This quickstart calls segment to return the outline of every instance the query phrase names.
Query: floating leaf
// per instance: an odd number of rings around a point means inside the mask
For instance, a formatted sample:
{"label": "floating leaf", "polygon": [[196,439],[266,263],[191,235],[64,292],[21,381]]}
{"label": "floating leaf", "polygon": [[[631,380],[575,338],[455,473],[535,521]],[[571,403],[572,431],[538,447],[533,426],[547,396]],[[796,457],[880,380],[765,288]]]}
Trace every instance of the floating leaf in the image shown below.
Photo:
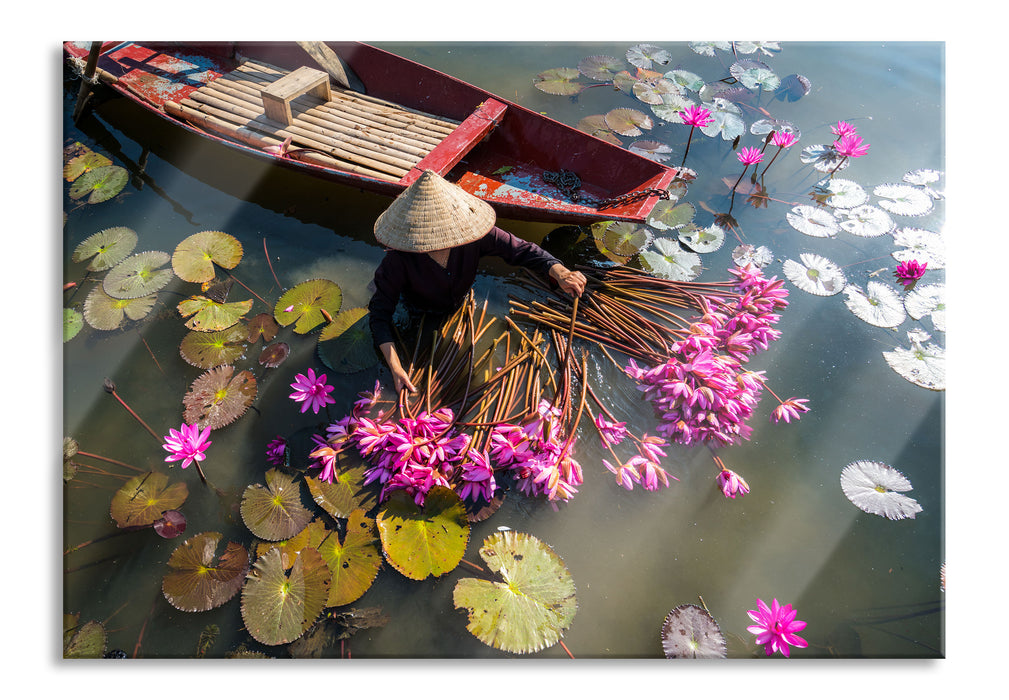
{"label": "floating leaf", "polygon": [[657,141],[635,141],[629,145],[628,150],[653,161],[661,163],[667,161],[672,150],[668,145]]}
{"label": "floating leaf", "polygon": [[798,205],[786,214],[786,219],[792,227],[806,235],[821,238],[833,238],[839,229],[839,223],[836,218],[831,212],[809,205]]}
{"label": "floating leaf", "polygon": [[665,122],[675,124],[683,124],[682,116],[684,111],[695,103],[685,96],[676,94],[665,95],[662,105],[653,105],[651,109],[654,115]]}
{"label": "floating leaf", "polygon": [[759,60],[745,59],[732,64],[729,69],[730,74],[745,87],[749,89],[776,90],[780,85],[780,78],[772,71],[768,65]]}
{"label": "floating leaf", "polygon": [[852,503],[865,512],[886,517],[892,520],[912,518],[923,509],[916,501],[902,493],[912,489],[910,481],[896,469],[880,462],[860,460],[846,466],[840,476],[841,487],[845,495]]}
{"label": "floating leaf", "polygon": [[363,510],[354,510],[349,516],[346,527],[346,534],[342,541],[334,534],[325,539],[318,547],[318,551],[329,567],[332,574],[332,582],[326,607],[334,607],[346,605],[358,599],[370,588],[382,565],[382,556],[378,546],[379,538],[375,529],[374,519],[366,518]]}
{"label": "floating leaf", "polygon": [[279,549],[272,549],[257,560],[242,591],[241,611],[245,627],[258,642],[269,645],[276,645],[289,643],[300,637],[315,623],[325,606],[330,586],[330,570],[318,552],[311,548],[303,548],[291,566],[286,566]]}
{"label": "floating leaf", "polygon": [[184,336],[180,344],[180,355],[190,365],[203,369],[211,369],[218,366],[232,363],[243,355],[247,338],[247,328],[242,324],[236,324],[224,330],[207,332],[193,331]]}
{"label": "floating leaf", "polygon": [[452,594],[455,608],[466,609],[469,617],[467,629],[482,642],[494,648],[517,654],[531,653],[556,644],[573,621],[577,608],[574,582],[562,559],[548,546],[533,536],[512,531],[494,533],[485,539],[479,553],[490,569],[502,578],[502,582],[470,578],[459,579]]}
{"label": "floating leaf", "polygon": [[899,292],[885,283],[870,280],[867,284],[865,293],[855,285],[848,285],[844,290],[846,297],[845,304],[854,314],[864,321],[872,325],[887,328],[893,328],[901,324],[906,319],[906,313]]}
{"label": "floating leaf", "polygon": [[670,230],[677,229],[691,222],[696,214],[694,205],[688,202],[679,203],[674,199],[659,201],[649,213],[647,220],[648,225],[659,230]]}
{"label": "floating leaf", "polygon": [[623,62],[616,58],[611,56],[599,55],[585,57],[578,63],[578,69],[581,74],[593,80],[600,80],[605,81],[612,80],[624,67]]}
{"label": "floating leaf", "polygon": [[905,308],[909,316],[918,321],[926,316],[930,316],[935,330],[945,332],[945,284],[929,284],[918,287],[917,286],[906,294],[904,300]]}
{"label": "floating leaf", "polygon": [[789,121],[770,118],[755,121],[750,127],[750,132],[755,135],[761,135],[765,136],[771,132],[780,133],[791,133],[797,140],[802,137],[800,130]]}
{"label": "floating leaf", "polygon": [[724,244],[725,234],[722,228],[716,224],[703,228],[692,223],[679,230],[678,238],[681,243],[697,253],[708,253],[716,251]]}
{"label": "floating leaf", "polygon": [[80,658],[103,658],[107,643],[107,634],[102,624],[92,620],[82,625],[78,625],[79,615],[64,615],[64,622],[63,655],[65,659]]}
{"label": "floating leaf", "polygon": [[78,142],[64,151],[66,161],[63,168],[63,177],[68,182],[72,182],[85,173],[96,168],[112,165],[112,161],[106,156],[92,150]]}
{"label": "floating leaf", "polygon": [[160,269],[171,260],[167,253],[160,251],[147,251],[130,256],[112,268],[106,275],[103,282],[103,289],[109,296],[122,299],[137,298],[155,293],[164,287],[171,281],[173,274],[170,269]]}
{"label": "floating leaf", "polygon": [[896,348],[892,351],[882,353],[888,365],[903,378],[916,385],[930,390],[941,391],[945,389],[945,350],[935,343],[926,343],[930,336],[922,330],[907,332],[911,348]]}
{"label": "floating leaf", "polygon": [[274,317],[282,327],[295,323],[294,331],[303,335],[327,320],[322,312],[326,311],[331,318],[336,318],[342,304],[342,292],[339,286],[330,280],[322,279],[313,279],[299,284],[283,294],[275,305]]}
{"label": "floating leaf", "polygon": [[658,238],[653,241],[654,250],[647,250],[642,252],[639,257],[645,269],[656,276],[675,281],[689,281],[700,275],[702,268],[700,257],[696,253],[682,250],[677,242],[670,239]]}
{"label": "floating leaf", "polygon": [[416,505],[412,497],[401,490],[394,491],[378,514],[377,521],[385,557],[394,568],[408,578],[420,581],[430,576],[438,577],[454,569],[460,563],[468,542],[470,529],[463,502],[452,489],[436,485],[428,491],[423,509]]}
{"label": "floating leaf", "polygon": [[128,182],[129,173],[124,167],[113,165],[106,165],[90,169],[75,180],[69,191],[69,196],[74,200],[80,200],[87,196],[87,203],[94,204],[106,201],[119,194]]}
{"label": "floating leaf", "polygon": [[639,110],[628,108],[618,108],[607,112],[604,116],[606,125],[613,131],[622,136],[638,136],[642,134],[642,129],[651,129],[653,125],[651,118]]}
{"label": "floating leaf", "polygon": [[305,481],[315,503],[335,518],[348,518],[350,513],[359,509],[369,513],[377,504],[377,494],[374,488],[365,486],[365,473],[367,466],[358,457],[356,466],[349,466],[344,463],[356,461],[345,453],[341,453],[337,471],[337,480],[331,483],[315,478],[306,476]]}
{"label": "floating leaf", "polygon": [[882,184],[874,187],[873,194],[880,198],[879,206],[892,214],[915,217],[929,213],[933,207],[933,200],[924,190],[905,184]]}
{"label": "floating leaf", "polygon": [[704,85],[704,80],[696,74],[682,69],[674,69],[664,74],[664,77],[671,80],[683,89],[694,92],[698,92]]}
{"label": "floating leaf", "polygon": [[783,270],[786,277],[798,288],[812,294],[822,296],[831,296],[842,291],[847,283],[842,269],[830,260],[818,255],[803,252],[800,256],[801,263],[790,259],[784,261]]}
{"label": "floating leaf", "polygon": [[864,204],[869,196],[857,182],[840,178],[828,178],[819,182],[814,186],[817,193],[825,197],[824,202],[830,206],[843,209],[855,207]]}
{"label": "floating leaf", "polygon": [[201,295],[195,295],[182,301],[177,305],[177,309],[183,318],[191,317],[184,323],[188,329],[201,332],[222,331],[236,325],[244,315],[248,313],[254,303],[251,299],[238,302],[221,303]]}
{"label": "floating leaf", "polygon": [[171,509],[164,512],[161,517],[153,523],[153,528],[158,535],[166,539],[170,539],[178,536],[184,533],[187,525],[187,521],[184,515],[178,510]]}
{"label": "floating leaf", "polygon": [[327,325],[320,334],[318,348],[320,358],[326,366],[338,372],[351,373],[372,367],[378,362],[379,358],[375,351],[367,314],[367,308],[360,307],[343,311],[333,319],[332,323]]}
{"label": "floating leaf", "polygon": [[636,82],[632,88],[632,92],[636,98],[640,101],[650,105],[660,105],[665,103],[667,97],[681,95],[680,87],[672,81],[666,78],[662,78],[655,82],[648,82],[640,81]]}
{"label": "floating leaf", "polygon": [[809,79],[804,76],[797,74],[791,74],[782,79],[780,87],[775,91],[775,98],[782,101],[794,102],[809,94],[811,87],[811,83]]}
{"label": "floating leaf", "polygon": [[185,281],[197,283],[207,282],[216,276],[215,264],[225,269],[233,269],[241,260],[243,253],[242,244],[233,236],[222,231],[208,230],[193,234],[179,243],[172,256],[172,266],[176,275]]}
{"label": "floating leaf", "polygon": [[805,147],[799,155],[800,163],[811,165],[818,171],[829,173],[847,168],[848,164],[848,159],[837,152],[832,145],[815,144]]}
{"label": "floating leaf", "polygon": [[259,364],[268,368],[276,368],[286,360],[290,353],[290,346],[282,341],[265,346],[262,350],[258,359]]}
{"label": "floating leaf", "polygon": [[249,333],[248,342],[252,343],[256,341],[261,337],[267,343],[271,342],[276,336],[279,329],[279,325],[271,314],[261,313],[251,318],[248,324]]}
{"label": "floating leaf", "polygon": [[592,226],[593,237],[597,248],[609,259],[619,263],[625,262],[638,253],[652,242],[653,236],[648,228],[629,222],[611,222],[605,226]]}
{"label": "floating leaf", "polygon": [[577,129],[615,145],[621,146],[622,144],[619,138],[606,124],[604,115],[591,115],[581,119],[576,126]]}
{"label": "floating leaf", "polygon": [[715,56],[715,50],[732,51],[732,44],[727,41],[700,41],[698,42],[689,42],[689,46],[691,50],[700,55],[707,56]]}
{"label": "floating leaf", "polygon": [[662,645],[666,658],[726,658],[726,644],[725,639],[717,623],[705,609],[695,605],[687,604],[676,607],[667,614],[661,629]]}
{"label": "floating leaf", "polygon": [[169,476],[159,472],[148,472],[131,478],[114,494],[111,503],[110,514],[120,528],[148,526],[159,519],[164,511],[178,508],[188,499],[188,488],[184,482],[177,482],[169,486]]}
{"label": "floating leaf", "polygon": [[639,44],[629,48],[626,53],[627,61],[638,68],[651,69],[654,64],[664,65],[670,61],[672,57],[668,51],[657,46],[649,44]]}
{"label": "floating leaf", "polygon": [[276,469],[271,469],[265,473],[266,486],[259,484],[250,485],[244,490],[240,510],[243,522],[255,536],[268,541],[278,541],[293,538],[312,520],[312,513],[302,505],[300,481]]}
{"label": "floating leaf", "polygon": [[217,553],[223,536],[216,532],[204,532],[188,539],[173,551],[168,561],[169,572],[163,577],[162,587],[163,595],[173,607],[186,612],[200,612],[217,608],[232,599],[242,587],[250,565],[248,552],[242,545],[229,541],[218,558]]}
{"label": "floating leaf", "polygon": [[80,262],[92,258],[86,269],[93,271],[103,271],[111,268],[124,260],[134,249],[138,240],[137,234],[130,228],[121,226],[102,230],[88,237],[77,246],[72,256],[73,262]]}
{"label": "floating leaf", "polygon": [[910,184],[919,186],[930,197],[936,200],[943,199],[944,195],[929,186],[931,183],[936,182],[940,179],[942,172],[934,169],[920,169],[905,173],[902,180]]}
{"label": "floating leaf", "polygon": [[774,259],[772,251],[764,246],[754,246],[751,244],[741,244],[732,250],[732,259],[737,265],[741,267],[748,264],[761,268],[771,263]]}
{"label": "floating leaf", "polygon": [[701,133],[709,137],[720,135],[723,140],[732,141],[743,134],[745,130],[745,124],[742,118],[740,109],[734,103],[722,98],[715,98],[710,102],[706,102],[702,106],[709,110],[712,121],[706,126],[700,128]]}
{"label": "floating leaf", "polygon": [[732,41],[735,53],[746,54],[754,53],[758,50],[767,56],[771,56],[780,52],[779,42],[773,41]]}
{"label": "floating leaf", "polygon": [[116,330],[127,316],[132,320],[139,320],[147,316],[157,301],[157,294],[142,297],[122,299],[114,298],[106,294],[102,286],[96,286],[87,296],[84,303],[84,319],[94,328],[100,330]]}
{"label": "floating leaf", "polygon": [[893,236],[895,244],[904,248],[891,252],[892,257],[901,262],[906,262],[913,259],[921,263],[927,263],[929,269],[937,270],[945,268],[945,245],[943,237],[938,233],[916,228],[903,228],[896,231]]}
{"label": "floating leaf", "polygon": [[67,342],[77,335],[84,325],[84,318],[82,314],[76,310],[71,308],[63,308],[63,343]]}
{"label": "floating leaf", "polygon": [[891,232],[895,225],[893,221],[885,211],[871,205],[862,205],[840,212],[841,217],[839,224],[842,229],[854,235],[862,237],[877,237]]}
{"label": "floating leaf", "polygon": [[584,89],[584,85],[576,81],[580,75],[579,69],[562,67],[552,69],[539,73],[533,81],[534,87],[548,94],[566,96],[576,95]]}
{"label": "floating leaf", "polygon": [[216,430],[229,424],[245,413],[256,397],[257,385],[255,378],[247,369],[234,374],[235,367],[228,365],[222,365],[209,370],[196,379],[183,399],[185,408],[183,416],[186,423],[190,425],[198,425],[201,430],[208,425]]}

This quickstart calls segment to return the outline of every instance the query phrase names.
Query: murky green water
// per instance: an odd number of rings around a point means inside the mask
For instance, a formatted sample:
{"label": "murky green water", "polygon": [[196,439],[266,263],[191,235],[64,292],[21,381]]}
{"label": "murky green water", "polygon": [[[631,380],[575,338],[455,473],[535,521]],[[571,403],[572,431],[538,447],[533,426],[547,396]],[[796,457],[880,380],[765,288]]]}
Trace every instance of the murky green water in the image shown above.
{"label": "murky green water", "polygon": [[[533,534],[561,555],[577,586],[578,612],[563,641],[577,658],[662,657],[659,629],[670,608],[702,599],[728,638],[730,657],[755,654],[746,611],[760,598],[790,603],[798,609],[810,646],[794,656],[931,657],[943,656],[944,394],[913,386],[887,366],[881,352],[907,346],[906,330],[931,323],[909,319],[894,331],[865,324],[847,309],[841,296],[817,297],[790,286],[790,304],[779,324],[783,337],[749,364],[766,372],[775,393],[809,398],[812,411],[791,425],[769,423],[774,398],[765,395],[753,420],[752,440],[718,452],[752,487],[744,499],[726,500],[713,482],[716,471],[707,448],[672,448],[664,467],[680,480],[658,493],[620,490],[598,460],[604,456],[591,429],[578,447],[586,481],[576,498],[554,510],[542,503],[510,498],[495,516],[473,527],[467,558],[475,560],[479,542],[502,526]],[[274,170],[170,129],[123,99],[110,99],[75,126],[70,119],[77,83],[64,83],[64,142],[80,141],[132,170],[145,161],[143,172],[113,202],[81,207],[64,196],[63,280],[81,282],[85,267],[69,259],[78,242],[101,229],[127,225],[139,234],[138,250],[172,250],[187,235],[210,228],[225,231],[242,240],[245,252],[235,276],[269,301],[279,295],[266,255],[284,288],[317,276],[340,283],[346,307],[366,305],[372,273],[382,256],[370,229],[389,199]],[[944,46],[936,43],[785,43],[773,58],[757,54],[781,77],[797,72],[812,81],[811,93],[795,103],[763,96],[759,105],[802,130],[802,140],[772,166],[765,181],[774,200],[759,210],[736,198],[734,213],[745,242],[769,247],[776,257],[767,274],[782,276],[782,260],[813,252],[841,265],[850,282],[892,281],[894,238],[812,237],[795,230],[785,218],[793,205],[813,203],[807,193],[821,175],[798,161],[801,147],[831,141],[830,125],[845,119],[873,146],[840,175],[865,187],[900,181],[908,170],[944,168]],[[146,469],[162,468],[164,450],[101,386],[108,376],[137,414],[163,434],[180,423],[183,396],[200,371],[181,360],[177,345],[186,331],[173,307],[190,288],[177,280],[165,289],[153,316],[114,333],[86,328],[63,347],[63,431],[84,449]],[[160,589],[166,560],[181,542],[142,532],[116,536],[63,557],[63,611],[106,622],[110,647],[148,658],[192,657],[202,629],[215,623],[222,631],[209,656],[220,656],[251,640],[243,630],[238,598],[209,613],[181,613],[166,602]],[[204,467],[213,483],[234,498],[221,500],[201,485],[192,469],[169,472],[189,485],[187,536],[213,530],[245,544],[253,539],[232,508],[247,484],[263,482],[265,441],[311,426],[287,397],[294,373],[319,365],[310,342],[292,342],[292,356],[261,386],[256,411],[215,434]],[[614,44],[388,44],[383,46],[570,124],[617,107],[648,108],[609,88],[591,88],[576,100],[544,94],[531,85],[536,73],[598,54],[622,57],[633,42]],[[354,657],[504,657],[466,632],[466,615],[452,605],[452,591],[462,569],[434,581],[411,582],[386,566],[357,607],[379,606],[391,618],[385,627],[359,632],[349,642]],[[885,462],[907,475],[922,511],[914,520],[891,521],[860,511],[845,498],[838,481],[842,468],[856,459]],[[702,226],[727,207],[728,188],[741,171],[728,142],[694,135],[687,164],[699,173],[687,195]],[[83,474],[63,489],[64,548],[114,532],[108,503],[123,479]],[[595,353],[595,371],[613,407],[640,432],[654,431],[654,418],[629,381]],[[477,297],[501,313],[514,287],[514,270],[490,260],[476,283]],[[671,64],[712,80],[726,76],[732,55],[700,56],[683,44],[670,42]],[[354,395],[374,383],[375,373],[328,374],[347,410]],[[721,250],[703,256],[703,280],[725,280],[736,240],[730,235]],[[941,199],[925,217],[893,217],[898,226],[942,232],[946,214]],[[658,138],[673,148],[670,164],[679,164],[688,128],[666,125],[640,138]],[[505,228],[541,242],[554,226],[504,221]],[[92,282],[86,282],[64,305],[81,305]],[[536,655],[558,659],[566,654],[556,645]],[[945,272],[931,269],[922,282],[943,282]],[[758,137],[746,133],[740,146],[759,145]],[[231,299],[250,297],[236,284]]]}

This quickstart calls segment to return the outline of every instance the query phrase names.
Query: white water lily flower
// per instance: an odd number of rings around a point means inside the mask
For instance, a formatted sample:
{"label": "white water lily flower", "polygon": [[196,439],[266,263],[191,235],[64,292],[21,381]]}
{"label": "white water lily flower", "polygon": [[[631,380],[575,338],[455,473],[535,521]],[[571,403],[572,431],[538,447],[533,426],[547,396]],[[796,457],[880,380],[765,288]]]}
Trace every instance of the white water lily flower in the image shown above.
{"label": "white water lily flower", "polygon": [[896,230],[893,235],[895,244],[904,248],[891,252],[892,257],[900,262],[905,262],[912,259],[916,260],[920,263],[927,263],[928,269],[943,269],[945,265],[945,246],[944,239],[940,234],[922,229],[906,227]]}
{"label": "white water lily flower", "polygon": [[912,489],[910,481],[896,469],[880,462],[861,460],[847,465],[841,473],[840,481],[843,492],[852,503],[865,512],[886,517],[892,520],[914,518],[916,514],[922,511],[922,507],[912,498],[901,493]]}
{"label": "white water lily flower", "polygon": [[907,332],[911,348],[896,348],[892,351],[882,353],[887,364],[902,377],[913,384],[930,390],[941,391],[945,390],[945,349],[934,343],[925,343],[931,338],[922,328]]}
{"label": "white water lily flower", "polygon": [[877,237],[891,232],[895,226],[893,219],[883,210],[871,205],[863,205],[839,212],[841,228],[851,234],[862,237]]}
{"label": "white water lily flower", "polygon": [[846,280],[842,269],[831,261],[821,256],[802,252],[800,256],[801,263],[790,259],[784,261],[783,270],[786,277],[798,288],[809,293],[820,296],[831,296],[840,292],[845,288]]}
{"label": "white water lily flower", "polygon": [[907,184],[889,183],[876,186],[873,191],[874,195],[881,198],[879,206],[893,214],[908,216],[920,216],[932,211],[933,202],[930,196],[923,190]]}
{"label": "white water lily flower", "polygon": [[831,212],[809,205],[798,205],[786,214],[786,218],[791,226],[802,233],[813,237],[826,238],[833,237],[839,229],[839,223]]}
{"label": "white water lily flower", "polygon": [[919,320],[926,316],[930,316],[935,330],[945,333],[945,286],[941,283],[936,283],[914,288],[905,295],[904,304],[908,314],[915,320]]}
{"label": "white water lily flower", "polygon": [[864,321],[878,327],[893,328],[900,325],[906,319],[906,313],[898,291],[883,282],[871,281],[867,283],[865,292],[855,285],[849,285],[843,290],[846,296],[845,304],[854,314]]}

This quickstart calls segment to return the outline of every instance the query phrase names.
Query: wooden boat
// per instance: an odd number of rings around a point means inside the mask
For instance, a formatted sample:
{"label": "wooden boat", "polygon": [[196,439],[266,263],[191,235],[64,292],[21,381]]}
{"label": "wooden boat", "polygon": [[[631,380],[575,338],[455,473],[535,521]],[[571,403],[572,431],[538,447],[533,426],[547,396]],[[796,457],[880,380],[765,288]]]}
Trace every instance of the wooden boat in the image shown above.
{"label": "wooden boat", "polygon": [[339,183],[394,196],[430,168],[491,204],[501,217],[522,220],[582,224],[602,220],[643,221],[678,172],[435,70],[364,43],[278,42],[106,42],[96,49],[94,68],[87,65],[92,42],[66,42],[63,48],[87,76],[93,73],[114,90],[185,129],[260,158]]}

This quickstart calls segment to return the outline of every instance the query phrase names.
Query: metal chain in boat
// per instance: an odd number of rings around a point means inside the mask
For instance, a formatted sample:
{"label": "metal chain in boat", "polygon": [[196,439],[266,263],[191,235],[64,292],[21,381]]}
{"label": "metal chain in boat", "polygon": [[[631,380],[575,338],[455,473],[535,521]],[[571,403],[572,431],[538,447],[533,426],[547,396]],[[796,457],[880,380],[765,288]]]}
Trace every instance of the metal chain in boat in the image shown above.
{"label": "metal chain in boat", "polygon": [[542,177],[544,181],[555,186],[574,203],[594,207],[601,210],[623,205],[652,196],[668,200],[670,195],[669,190],[654,188],[646,188],[608,199],[598,199],[579,192],[582,183],[578,175],[571,171],[562,169],[558,171],[544,171]]}

